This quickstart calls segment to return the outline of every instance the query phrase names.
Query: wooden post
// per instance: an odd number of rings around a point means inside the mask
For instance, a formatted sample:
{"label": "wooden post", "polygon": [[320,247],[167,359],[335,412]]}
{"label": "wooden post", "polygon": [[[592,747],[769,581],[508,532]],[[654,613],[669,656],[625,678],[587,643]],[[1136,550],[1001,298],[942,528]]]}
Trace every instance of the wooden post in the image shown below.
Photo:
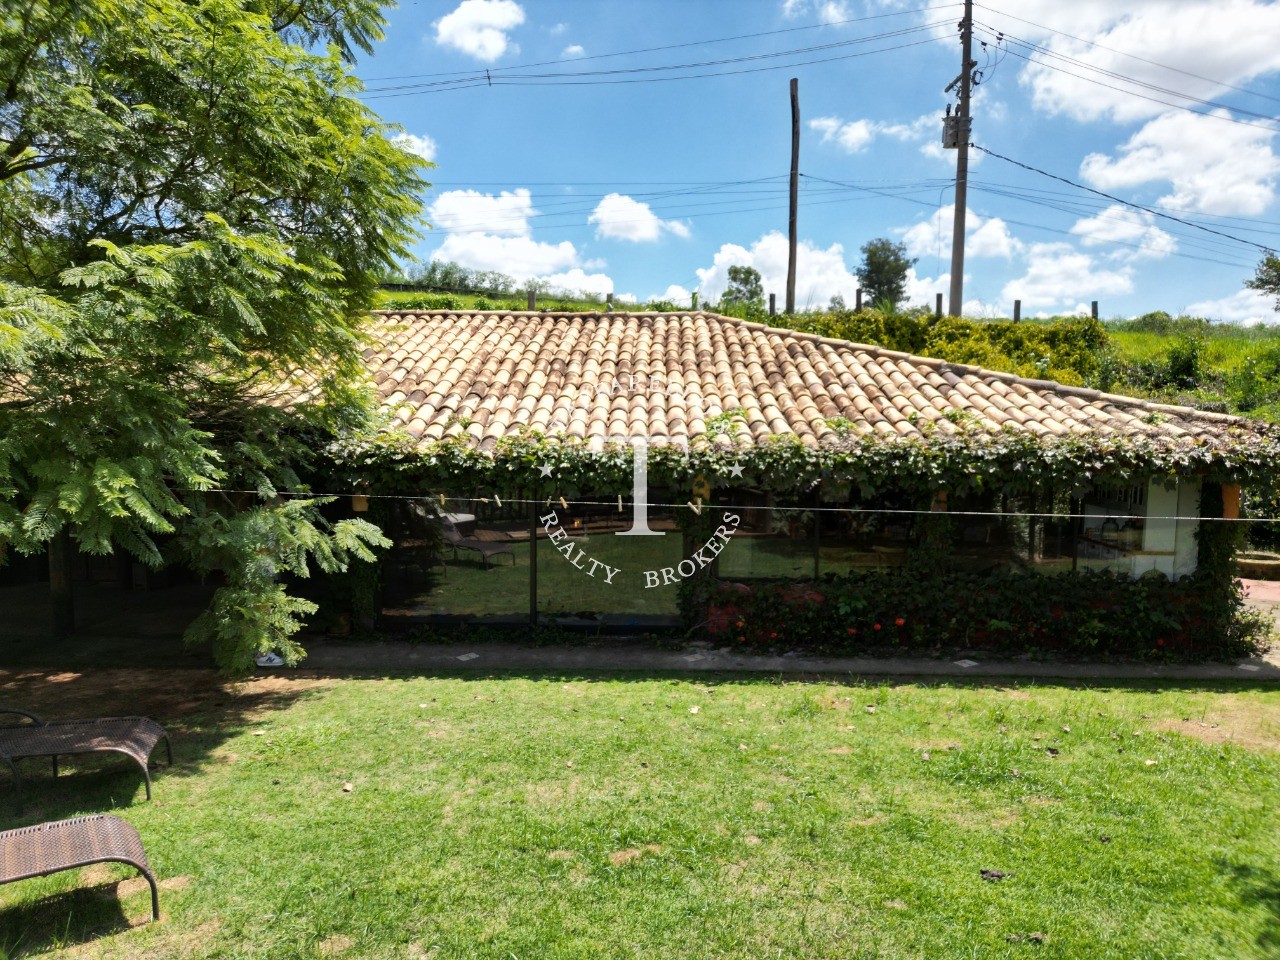
{"label": "wooden post", "polygon": [[789,255],[785,303],[786,314],[791,315],[795,314],[795,294],[798,235],[798,202],[800,127],[800,116],[797,78],[791,78],[790,85],[792,128],[789,218]]}
{"label": "wooden post", "polygon": [[1013,315],[1013,320],[1015,323],[1020,321],[1021,305],[1021,300],[1017,298],[1014,302]]}
{"label": "wooden post", "polygon": [[940,292],[936,294],[935,319],[940,320],[943,314],[943,294]]}
{"label": "wooden post", "polygon": [[530,512],[529,521],[529,562],[530,566],[529,579],[529,626],[536,628],[538,623],[537,596],[537,552],[538,508],[536,502],[531,502],[529,508]]}
{"label": "wooden post", "polygon": [[855,310],[860,313],[863,309],[863,288],[857,288],[855,297],[856,303]]}
{"label": "wooden post", "polygon": [[1098,310],[1098,300],[1091,301],[1091,315],[1092,319],[1097,320],[1099,311]]}
{"label": "wooden post", "polygon": [[536,290],[530,289],[527,293],[527,307],[528,311],[532,312],[536,310]]}
{"label": "wooden post", "polygon": [[695,312],[698,308],[698,302],[699,296],[696,291],[691,294],[691,309]]}
{"label": "wooden post", "polygon": [[1235,520],[1240,517],[1240,484],[1222,484],[1223,514],[1224,519]]}
{"label": "wooden post", "polygon": [[51,626],[54,637],[60,639],[70,636],[74,631],[74,598],[72,576],[73,548],[69,528],[64,528],[49,541],[48,548],[50,595],[52,606]]}
{"label": "wooden post", "polygon": [[821,489],[820,484],[814,490],[812,542],[813,546],[813,578],[816,582],[820,575],[820,539],[821,533],[820,529],[821,507]]}
{"label": "wooden post", "polygon": [[611,292],[606,295],[606,312],[613,312],[613,300],[614,294]]}
{"label": "wooden post", "polygon": [[769,316],[776,316],[776,294],[772,293],[769,296]]}

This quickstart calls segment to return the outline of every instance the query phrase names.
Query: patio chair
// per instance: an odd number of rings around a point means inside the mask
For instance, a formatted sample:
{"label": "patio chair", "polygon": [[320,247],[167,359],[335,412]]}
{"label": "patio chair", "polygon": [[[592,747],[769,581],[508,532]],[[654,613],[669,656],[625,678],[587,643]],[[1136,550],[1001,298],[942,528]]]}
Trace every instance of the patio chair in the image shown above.
{"label": "patio chair", "polygon": [[479,553],[487,567],[491,557],[502,555],[509,555],[514,567],[516,563],[516,558],[510,542],[497,541],[484,541],[474,538],[464,537],[452,523],[442,519],[441,524],[443,541],[453,547],[455,558],[459,549],[467,550]]}
{"label": "patio chair", "polygon": [[149,865],[139,836],[132,826],[118,817],[107,815],[94,815],[41,824],[0,832],[0,884],[6,884],[105,862],[123,863],[137,868],[150,885],[153,921],[159,919],[158,890],[156,879]]}
{"label": "patio chair", "polygon": [[32,722],[0,727],[0,757],[9,767],[13,775],[19,815],[22,810],[22,781],[17,764],[18,760],[34,757],[51,757],[53,776],[58,777],[58,756],[111,752],[124,754],[136,762],[144,774],[147,800],[151,799],[150,755],[160,740],[164,740],[169,766],[173,763],[171,744],[167,731],[156,722],[146,717],[127,717],[47,721],[30,712],[12,708],[0,707],[0,714],[14,714],[28,718]]}

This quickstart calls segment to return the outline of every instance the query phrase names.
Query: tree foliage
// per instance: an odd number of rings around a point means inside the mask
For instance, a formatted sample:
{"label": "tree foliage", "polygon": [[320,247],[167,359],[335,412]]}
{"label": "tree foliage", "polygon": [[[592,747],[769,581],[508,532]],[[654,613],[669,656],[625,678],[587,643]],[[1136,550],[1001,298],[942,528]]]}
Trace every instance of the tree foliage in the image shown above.
{"label": "tree foliage", "polygon": [[1245,287],[1276,297],[1275,309],[1280,310],[1280,257],[1271,252],[1265,256],[1258,266],[1254,277],[1245,282]]}
{"label": "tree foliage", "polygon": [[878,238],[868,242],[861,247],[862,261],[857,270],[857,275],[869,302],[879,307],[885,305],[892,309],[905,299],[908,271],[918,261],[907,256],[905,244],[891,241],[885,238]]}
{"label": "tree foliage", "polygon": [[[360,103],[346,60],[382,36],[379,0],[34,0],[0,16],[0,548],[33,553],[66,527],[83,551],[101,554],[123,549],[152,566],[171,561],[220,572],[226,583],[191,636],[216,640],[224,664],[243,667],[255,650],[277,646],[292,658],[300,652],[290,640],[306,604],[288,598],[278,577],[340,567],[383,541],[376,529],[359,521],[325,522],[313,501],[281,499],[279,492],[299,491],[316,435],[367,420],[369,402],[357,384],[361,321],[380,278],[404,254],[419,215],[424,163],[394,142],[395,132]],[[281,404],[302,382],[308,402]]]}
{"label": "tree foliage", "polygon": [[761,273],[753,267],[741,265],[728,267],[728,285],[721,298],[722,304],[751,308],[763,308],[764,298]]}

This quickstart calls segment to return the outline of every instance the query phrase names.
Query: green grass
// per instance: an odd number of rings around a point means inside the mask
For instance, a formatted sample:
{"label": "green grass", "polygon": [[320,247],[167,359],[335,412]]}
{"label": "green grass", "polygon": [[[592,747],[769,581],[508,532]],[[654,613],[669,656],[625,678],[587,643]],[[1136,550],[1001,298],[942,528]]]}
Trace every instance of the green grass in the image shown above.
{"label": "green grass", "polygon": [[[206,674],[154,672],[96,679],[100,693],[73,699],[87,678],[10,682],[7,691],[29,703],[153,709],[177,729],[178,767],[157,777],[156,802],[143,804],[136,774],[114,761],[54,782],[33,768],[28,820],[115,809],[138,827],[161,879],[163,923],[125,930],[112,886],[72,894],[77,878],[63,875],[0,888],[0,941],[21,957],[75,948],[74,956],[261,958],[913,958],[1263,958],[1280,952],[1279,693],[1224,685],[1209,689],[842,685],[739,680],[481,676],[250,683],[219,694]],[[143,917],[147,896],[125,888],[124,915]],[[1000,883],[981,880],[983,868],[1010,874]]]}
{"label": "green grass", "polygon": [[[1262,350],[1280,344],[1280,332],[1264,327],[1249,328],[1237,326],[1209,327],[1204,330],[1206,345],[1202,359],[1208,368],[1226,373],[1237,372],[1248,357],[1258,355]],[[1164,358],[1176,340],[1176,336],[1143,331],[1112,331],[1109,332],[1119,353],[1131,361]]]}

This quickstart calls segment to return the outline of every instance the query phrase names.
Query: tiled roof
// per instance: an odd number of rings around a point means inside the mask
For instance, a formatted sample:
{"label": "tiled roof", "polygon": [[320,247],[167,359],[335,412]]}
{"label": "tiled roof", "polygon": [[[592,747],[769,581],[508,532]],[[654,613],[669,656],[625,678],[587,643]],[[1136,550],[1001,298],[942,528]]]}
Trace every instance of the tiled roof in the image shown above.
{"label": "tiled roof", "polygon": [[1081,432],[1209,440],[1240,419],[1010,375],[710,314],[441,312],[423,313],[378,312],[370,329],[373,345],[364,352],[382,403],[395,425],[426,444],[445,437],[467,436],[486,450],[524,425],[549,433],[563,432],[600,448],[608,439],[640,435],[682,444],[706,434],[715,417],[740,410],[738,437],[757,441],[770,435],[793,434],[811,446],[837,440],[844,432],[920,438],[926,430],[947,435],[959,429],[949,417],[995,432],[1007,426],[1045,436]]}

